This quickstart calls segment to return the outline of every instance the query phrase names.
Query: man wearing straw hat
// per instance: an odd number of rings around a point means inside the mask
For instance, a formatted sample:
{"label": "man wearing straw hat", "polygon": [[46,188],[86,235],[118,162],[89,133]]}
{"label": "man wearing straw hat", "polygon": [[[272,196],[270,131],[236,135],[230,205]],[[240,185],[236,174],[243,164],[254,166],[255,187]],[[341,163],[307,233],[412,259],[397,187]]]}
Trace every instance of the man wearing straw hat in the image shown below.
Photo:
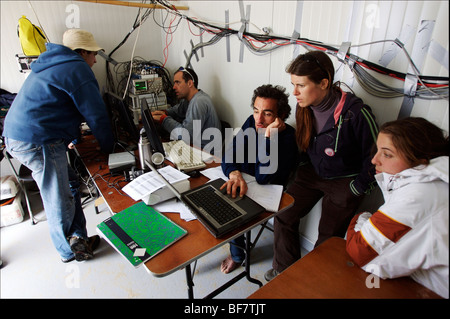
{"label": "man wearing straw hat", "polygon": [[52,241],[63,262],[88,260],[93,257],[93,250],[98,244],[98,236],[88,237],[85,218],[78,191],[79,184],[76,175],[68,164],[66,154],[67,148],[71,142],[79,137],[81,123],[85,121],[98,141],[102,151],[109,153],[113,150],[114,139],[107,111],[99,91],[99,87],[91,68],[96,62],[96,55],[100,48],[91,33],[80,29],[69,29],[63,35],[63,45],[46,43],[47,50],[41,54],[37,60],[31,64],[31,72],[18,93],[5,119],[4,132],[6,146],[9,153],[15,158],[30,169],[39,188],[45,211]]}

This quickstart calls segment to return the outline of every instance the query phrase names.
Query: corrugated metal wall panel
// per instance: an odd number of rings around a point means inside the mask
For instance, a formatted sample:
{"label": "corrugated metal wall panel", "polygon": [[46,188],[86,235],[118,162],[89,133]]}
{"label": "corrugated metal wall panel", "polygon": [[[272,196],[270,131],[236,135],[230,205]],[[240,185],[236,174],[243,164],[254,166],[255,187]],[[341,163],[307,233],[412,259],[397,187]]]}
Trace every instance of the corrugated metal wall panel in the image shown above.
{"label": "corrugated metal wall panel", "polygon": [[[353,46],[383,40],[394,40],[404,33],[410,32],[410,39],[405,39],[405,48],[411,56],[417,45],[416,40],[421,21],[426,20],[436,21],[432,39],[440,44],[448,51],[448,1],[442,1],[304,1],[301,35],[312,40],[316,40],[339,47],[343,41],[350,41]],[[342,76],[343,81],[349,84],[353,84],[353,89],[360,96],[372,107],[380,123],[396,119],[402,102],[403,98],[383,99],[372,96],[359,87],[349,69],[346,66]],[[448,119],[443,115],[448,114],[448,101],[431,101],[416,99],[411,115],[427,117],[440,127],[448,131]],[[352,47],[350,52],[362,58],[377,63],[392,43],[383,43]],[[428,54],[424,58],[421,70],[422,75],[448,76],[448,71]],[[387,67],[400,72],[408,72],[409,62],[404,52],[399,52]],[[395,87],[402,88],[404,82],[384,76],[372,74],[383,82]],[[334,59],[337,69],[340,64]]]}

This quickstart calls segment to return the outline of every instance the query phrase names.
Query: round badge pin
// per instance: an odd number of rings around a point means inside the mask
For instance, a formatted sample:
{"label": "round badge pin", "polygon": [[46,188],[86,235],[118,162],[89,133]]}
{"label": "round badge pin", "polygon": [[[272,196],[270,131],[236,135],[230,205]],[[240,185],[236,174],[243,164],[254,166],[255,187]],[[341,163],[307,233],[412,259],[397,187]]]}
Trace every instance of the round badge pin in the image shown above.
{"label": "round badge pin", "polygon": [[330,157],[335,155],[335,151],[331,148],[326,148],[324,151],[326,155],[330,156]]}

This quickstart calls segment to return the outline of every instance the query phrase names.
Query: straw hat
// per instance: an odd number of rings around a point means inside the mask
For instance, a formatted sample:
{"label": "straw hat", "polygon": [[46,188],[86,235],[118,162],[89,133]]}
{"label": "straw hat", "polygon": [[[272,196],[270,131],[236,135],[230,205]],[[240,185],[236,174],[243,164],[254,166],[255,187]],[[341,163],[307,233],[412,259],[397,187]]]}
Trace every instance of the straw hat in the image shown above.
{"label": "straw hat", "polygon": [[79,49],[83,49],[87,51],[91,51],[96,52],[100,50],[104,51],[96,42],[93,36],[90,32],[80,29],[69,29],[64,33],[63,38],[63,45],[73,50]]}

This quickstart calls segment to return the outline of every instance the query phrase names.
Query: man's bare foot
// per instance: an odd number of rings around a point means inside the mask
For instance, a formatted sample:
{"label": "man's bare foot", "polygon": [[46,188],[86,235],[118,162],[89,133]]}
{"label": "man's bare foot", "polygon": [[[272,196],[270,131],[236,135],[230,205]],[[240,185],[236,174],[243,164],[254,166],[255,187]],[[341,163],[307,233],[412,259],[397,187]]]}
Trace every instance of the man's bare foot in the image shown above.
{"label": "man's bare foot", "polygon": [[226,274],[230,273],[231,272],[238,267],[239,267],[240,264],[233,261],[230,255],[224,260],[222,261],[221,266],[221,271]]}

